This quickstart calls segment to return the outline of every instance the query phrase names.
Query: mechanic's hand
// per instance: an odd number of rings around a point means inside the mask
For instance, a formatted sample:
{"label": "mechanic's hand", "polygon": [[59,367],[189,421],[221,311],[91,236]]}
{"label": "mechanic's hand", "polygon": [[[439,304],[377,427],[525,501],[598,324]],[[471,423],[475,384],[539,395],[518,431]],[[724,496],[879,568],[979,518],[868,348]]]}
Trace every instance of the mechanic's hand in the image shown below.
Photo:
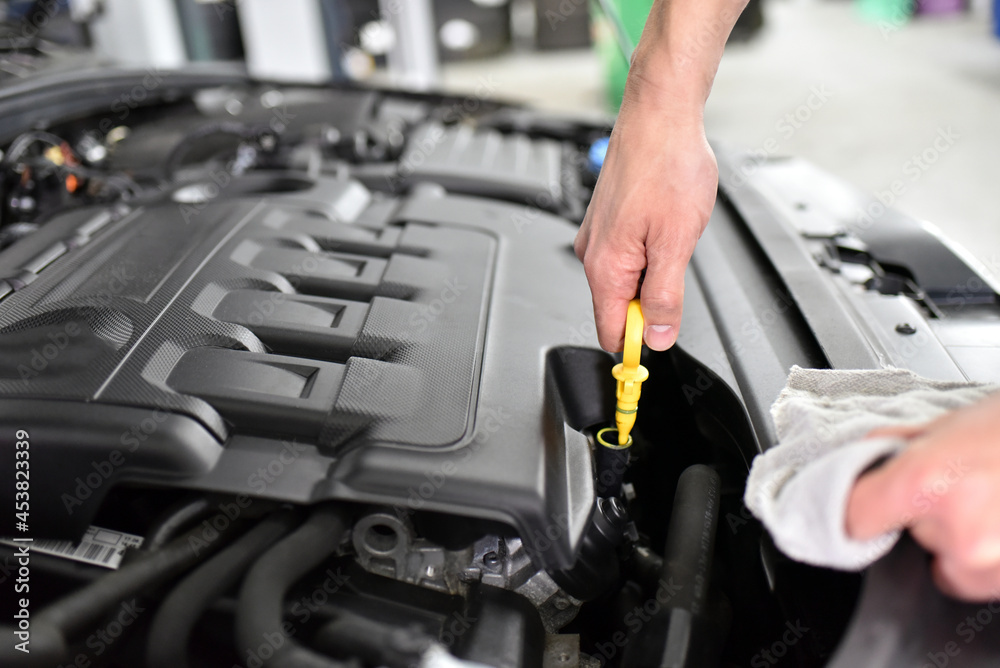
{"label": "mechanic's hand", "polygon": [[935,556],[933,571],[938,586],[948,594],[965,600],[984,600],[1000,596],[1000,395],[995,395],[972,406],[950,413],[923,426],[878,430],[870,436],[897,436],[911,440],[907,449],[880,467],[860,477],[850,495],[846,516],[848,536],[860,540],[869,539],[895,528],[908,528],[912,536]]}
{"label": "mechanic's hand", "polygon": [[656,98],[663,93],[648,85],[639,85],[632,76],[610,143],[594,195],[575,241],[575,252],[583,262],[592,293],[598,337],[602,347],[613,352],[622,350],[628,301],[636,296],[640,274],[646,270],[641,292],[646,344],[653,350],[665,350],[675,343],[681,319],[685,268],[708,221],[716,199],[718,172],[715,158],[705,137],[700,108],[673,110],[673,101]]}

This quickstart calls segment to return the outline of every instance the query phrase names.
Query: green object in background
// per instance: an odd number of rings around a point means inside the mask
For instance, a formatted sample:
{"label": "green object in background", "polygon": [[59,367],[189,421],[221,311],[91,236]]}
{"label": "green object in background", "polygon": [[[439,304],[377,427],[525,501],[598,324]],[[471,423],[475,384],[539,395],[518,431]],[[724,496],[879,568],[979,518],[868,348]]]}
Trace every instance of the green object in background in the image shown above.
{"label": "green object in background", "polygon": [[617,12],[619,22],[632,46],[637,45],[654,0],[605,0],[600,3],[594,3],[591,14],[594,18],[595,30],[595,46],[604,69],[607,100],[613,111],[617,111],[621,104],[628,72],[629,64],[622,52],[620,43],[616,36],[613,21],[601,9],[601,5],[607,5],[610,11]]}
{"label": "green object in background", "polygon": [[907,22],[916,5],[916,0],[857,0],[856,5],[858,12],[863,19],[875,23],[888,23],[895,27],[901,26]]}

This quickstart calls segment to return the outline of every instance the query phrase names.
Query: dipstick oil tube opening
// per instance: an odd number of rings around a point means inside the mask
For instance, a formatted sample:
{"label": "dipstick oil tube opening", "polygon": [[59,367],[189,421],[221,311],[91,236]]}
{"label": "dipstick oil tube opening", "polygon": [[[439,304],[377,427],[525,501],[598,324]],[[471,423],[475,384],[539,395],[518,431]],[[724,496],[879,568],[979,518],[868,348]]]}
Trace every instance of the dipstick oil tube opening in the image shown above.
{"label": "dipstick oil tube opening", "polygon": [[597,474],[595,484],[595,491],[598,497],[616,497],[621,495],[622,486],[625,473],[628,467],[631,448],[633,440],[630,434],[627,438],[627,442],[624,446],[618,444],[619,431],[611,427],[598,430],[596,437],[597,446],[596,451],[596,458]]}

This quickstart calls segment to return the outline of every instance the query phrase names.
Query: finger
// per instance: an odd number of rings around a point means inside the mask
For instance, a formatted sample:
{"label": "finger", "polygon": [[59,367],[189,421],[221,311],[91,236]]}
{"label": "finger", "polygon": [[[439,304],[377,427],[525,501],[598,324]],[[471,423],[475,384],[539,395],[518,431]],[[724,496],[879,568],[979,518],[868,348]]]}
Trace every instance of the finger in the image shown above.
{"label": "finger", "polygon": [[922,495],[918,498],[923,500],[929,511],[909,529],[916,540],[930,551],[961,565],[967,572],[988,569],[1000,564],[1000,528],[997,524],[995,475],[971,473],[966,479],[948,480],[946,471],[932,482],[921,486]]}
{"label": "finger", "polygon": [[599,253],[592,248],[587,252],[584,262],[585,271],[592,291],[595,319],[600,345],[609,352],[620,352],[623,348],[625,323],[628,303],[635,296],[642,267],[641,260],[630,262],[630,254],[613,250],[607,253]]}
{"label": "finger", "polygon": [[949,411],[931,420],[921,423],[901,425],[896,425],[877,428],[868,433],[865,438],[892,437],[902,438],[908,440],[913,440],[921,437],[936,429],[945,426],[954,419],[954,411]]}
{"label": "finger", "polygon": [[691,254],[676,253],[676,249],[661,249],[657,247],[665,244],[658,244],[649,249],[649,262],[640,295],[645,325],[644,338],[647,345],[653,350],[661,351],[670,348],[676,341],[682,316],[685,270]]}
{"label": "finger", "polygon": [[858,479],[851,491],[845,515],[845,526],[848,536],[855,540],[868,540],[888,532],[902,528],[910,524],[921,515],[921,509],[913,506],[912,497],[904,472],[894,459],[880,468],[865,474]]}
{"label": "finger", "polygon": [[868,433],[865,437],[866,439],[881,438],[898,438],[906,440],[910,440],[926,433],[930,423],[921,423],[923,424],[900,425],[896,425],[877,428]]}
{"label": "finger", "polygon": [[994,564],[988,567],[975,569],[967,567],[959,560],[944,556],[937,556],[932,565],[933,579],[940,590],[951,597],[970,602],[980,602],[995,598],[1000,590],[1000,564]]}
{"label": "finger", "polygon": [[942,548],[946,543],[948,534],[947,529],[939,519],[934,517],[924,517],[917,520],[909,527],[908,531],[915,541],[921,545],[931,553],[938,554],[942,552]]}

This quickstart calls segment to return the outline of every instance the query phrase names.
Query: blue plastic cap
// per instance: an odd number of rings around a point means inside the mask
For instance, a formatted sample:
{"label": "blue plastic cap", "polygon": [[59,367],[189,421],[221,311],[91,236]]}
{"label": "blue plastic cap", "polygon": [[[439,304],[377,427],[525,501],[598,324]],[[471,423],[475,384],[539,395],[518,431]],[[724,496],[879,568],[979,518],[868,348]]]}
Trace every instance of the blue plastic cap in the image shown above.
{"label": "blue plastic cap", "polygon": [[593,173],[598,174],[602,167],[605,160],[609,142],[609,137],[603,137],[594,141],[591,145],[588,152],[588,166]]}

